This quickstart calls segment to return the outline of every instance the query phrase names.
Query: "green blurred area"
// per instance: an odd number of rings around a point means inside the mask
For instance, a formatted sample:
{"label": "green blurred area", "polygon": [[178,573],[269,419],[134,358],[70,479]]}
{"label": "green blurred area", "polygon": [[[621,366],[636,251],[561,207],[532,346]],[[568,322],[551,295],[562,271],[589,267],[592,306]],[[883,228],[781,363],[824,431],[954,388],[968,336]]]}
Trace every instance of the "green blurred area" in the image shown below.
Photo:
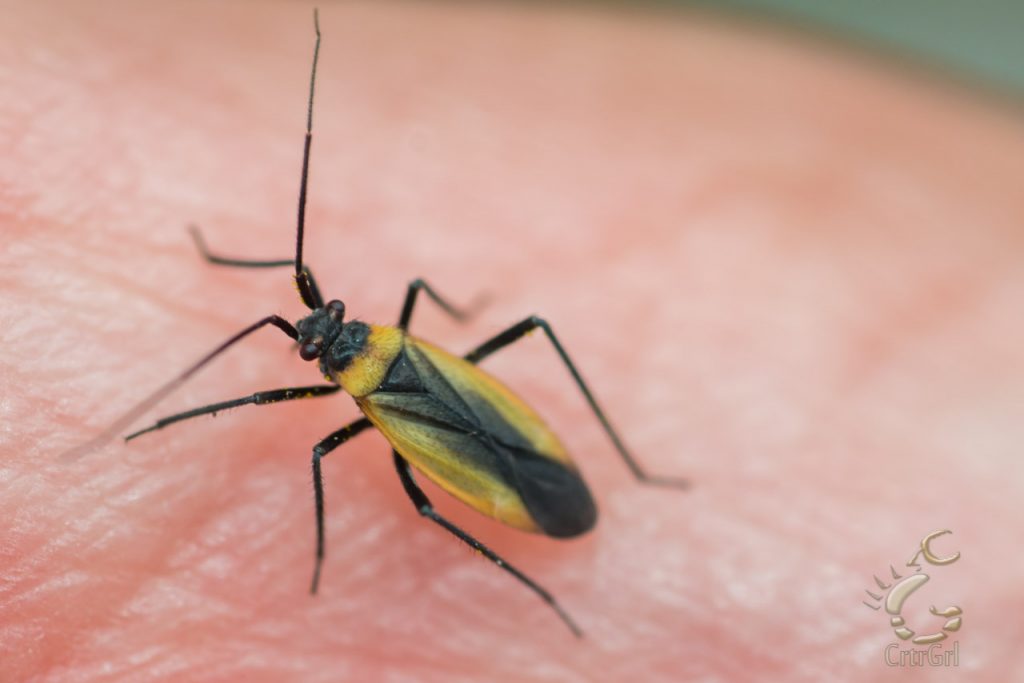
{"label": "green blurred area", "polygon": [[808,28],[821,27],[846,35],[860,42],[889,48],[921,61],[942,67],[956,74],[1018,94],[1024,90],[1024,0],[699,0],[690,4],[712,8],[740,10],[747,14],[794,21]]}

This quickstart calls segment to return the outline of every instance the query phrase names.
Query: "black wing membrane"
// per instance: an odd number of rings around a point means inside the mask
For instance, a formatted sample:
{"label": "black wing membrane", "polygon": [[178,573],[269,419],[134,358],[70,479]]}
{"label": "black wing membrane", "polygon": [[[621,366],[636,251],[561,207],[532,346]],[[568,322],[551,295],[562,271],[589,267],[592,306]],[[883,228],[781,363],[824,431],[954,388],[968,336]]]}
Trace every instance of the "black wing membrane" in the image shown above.
{"label": "black wing membrane", "polygon": [[[429,430],[433,439],[459,458],[441,475],[458,486],[472,487],[472,473],[482,473],[515,491],[539,529],[553,537],[572,537],[588,531],[596,522],[596,507],[583,479],[573,465],[563,456],[545,451],[536,438],[537,429],[549,433],[532,412],[500,411],[492,398],[480,392],[479,376],[466,377],[465,372],[484,373],[479,369],[431,346],[426,353],[418,343],[408,343],[392,365],[385,380],[373,396],[374,409],[393,418],[416,423]],[[497,382],[488,376],[489,383]]]}

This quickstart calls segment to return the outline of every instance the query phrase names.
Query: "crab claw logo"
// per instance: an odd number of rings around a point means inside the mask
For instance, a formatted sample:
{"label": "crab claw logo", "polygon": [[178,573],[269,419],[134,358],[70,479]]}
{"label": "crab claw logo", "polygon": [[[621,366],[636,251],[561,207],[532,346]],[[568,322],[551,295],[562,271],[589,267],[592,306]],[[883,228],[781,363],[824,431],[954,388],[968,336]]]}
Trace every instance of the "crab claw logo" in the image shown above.
{"label": "crab claw logo", "polygon": [[940,610],[933,605],[928,609],[932,615],[946,619],[940,631],[924,635],[916,635],[915,631],[908,628],[902,614],[905,603],[914,593],[930,580],[930,576],[923,572],[919,560],[922,556],[928,564],[935,566],[944,566],[956,562],[960,557],[959,551],[946,557],[936,557],[929,546],[936,537],[953,533],[949,530],[941,530],[929,534],[921,541],[919,550],[906,562],[906,567],[914,571],[906,577],[902,576],[890,565],[892,583],[887,583],[875,576],[874,581],[882,593],[878,595],[870,590],[865,591],[872,599],[874,604],[864,601],[865,605],[874,610],[884,609],[890,616],[890,623],[896,635],[902,640],[909,640],[916,644],[926,644],[937,643],[947,638],[949,633],[958,631],[962,624],[962,611],[958,606],[952,605]]}

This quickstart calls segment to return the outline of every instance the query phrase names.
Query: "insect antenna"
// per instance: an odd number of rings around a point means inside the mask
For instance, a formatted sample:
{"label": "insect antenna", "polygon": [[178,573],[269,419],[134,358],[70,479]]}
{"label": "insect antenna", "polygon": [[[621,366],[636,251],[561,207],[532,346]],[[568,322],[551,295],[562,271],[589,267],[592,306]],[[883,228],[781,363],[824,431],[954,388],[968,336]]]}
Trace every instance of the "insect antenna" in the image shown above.
{"label": "insect antenna", "polygon": [[318,10],[314,9],[314,25],[316,36],[311,72],[301,175],[297,219],[295,270],[295,280],[303,301],[310,309],[316,309],[321,301],[319,293],[315,293],[307,270],[303,264],[304,229],[307,198],[307,194],[309,163],[312,134],[312,121],[316,74],[321,41],[321,35],[318,16]]}

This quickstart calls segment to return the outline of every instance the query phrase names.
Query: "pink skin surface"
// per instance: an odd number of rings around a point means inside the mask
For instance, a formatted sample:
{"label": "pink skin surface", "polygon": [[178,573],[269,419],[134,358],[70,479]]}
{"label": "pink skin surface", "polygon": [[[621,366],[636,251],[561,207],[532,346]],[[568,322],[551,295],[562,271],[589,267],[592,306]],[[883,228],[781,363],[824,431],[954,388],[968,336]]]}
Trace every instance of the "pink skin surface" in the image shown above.
{"label": "pink skin surface", "polygon": [[[310,191],[308,257],[325,291],[365,321],[394,322],[408,281],[422,275],[457,302],[486,293],[492,302],[472,323],[457,326],[424,301],[412,325],[417,334],[460,352],[534,311],[548,317],[633,450],[652,472],[690,477],[695,487],[683,494],[636,485],[539,334],[485,362],[543,413],[573,452],[600,504],[599,527],[585,538],[562,542],[505,529],[427,485],[439,509],[553,591],[588,633],[579,641],[528,590],[416,515],[399,486],[380,435],[363,435],[326,459],[328,551],[319,597],[307,595],[315,544],[309,458],[311,444],[358,414],[347,396],[235,411],[106,447],[68,466],[57,459],[229,335],[265,314],[304,315],[285,271],[233,271],[201,263],[183,228],[200,223],[213,250],[242,257],[290,258],[312,31],[308,7],[292,3],[130,4],[89,7],[68,3],[21,3],[0,21],[0,331],[0,681],[822,681],[1021,680],[1024,595],[1019,519],[1024,487],[1024,317],[1024,125],[984,98],[819,42],[702,17],[421,4],[326,5]],[[922,632],[935,629],[927,605],[963,607],[958,669],[886,667],[887,615],[863,607],[864,589],[906,562],[925,533],[951,528],[935,549],[963,557],[933,576],[904,614]],[[141,420],[265,389],[316,383],[320,377],[269,329],[241,344]]]}

